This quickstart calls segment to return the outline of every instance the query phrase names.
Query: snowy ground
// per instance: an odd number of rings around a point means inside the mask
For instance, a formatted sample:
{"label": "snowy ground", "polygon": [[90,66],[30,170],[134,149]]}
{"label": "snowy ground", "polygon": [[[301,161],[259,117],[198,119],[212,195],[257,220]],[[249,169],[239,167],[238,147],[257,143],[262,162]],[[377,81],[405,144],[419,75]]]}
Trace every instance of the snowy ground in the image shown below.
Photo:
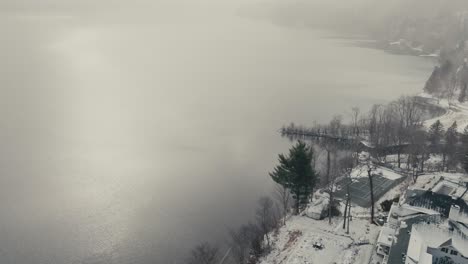
{"label": "snowy ground", "polygon": [[443,161],[442,155],[438,154],[430,154],[429,158],[425,163],[425,169],[431,171],[437,171],[441,169],[442,167]]}
{"label": "snowy ground", "polygon": [[[292,216],[285,225],[272,237],[272,252],[260,260],[260,264],[332,264],[366,264],[370,263],[375,264],[382,262],[382,258],[377,256],[375,248],[378,235],[380,230],[379,226],[369,224],[369,209],[353,205],[352,210],[353,219],[350,223],[350,234],[346,234],[342,227],[342,217],[334,217],[330,225],[328,219],[320,220],[314,220],[305,216]],[[409,178],[390,190],[375,203],[379,205],[383,200],[392,199],[398,196],[404,196],[405,191],[409,188],[433,188],[444,180],[455,184],[467,180],[468,176],[464,174],[443,172],[441,173],[430,173],[419,176],[415,184]],[[397,173],[385,168],[378,168],[384,177],[394,179],[402,176]],[[324,245],[323,250],[313,248],[314,243],[320,243]],[[365,177],[358,172],[363,170],[357,169],[353,173],[353,177]],[[370,244],[359,245],[359,241],[368,241]],[[376,206],[376,215],[380,214],[377,210],[378,206]]]}
{"label": "snowy ground", "polygon": [[[431,119],[425,121],[424,126],[428,128],[435,122],[438,120],[442,123],[445,129],[449,127],[456,121],[458,126],[458,132],[463,132],[464,128],[468,125],[468,102],[462,103],[457,102],[459,101],[454,100],[449,104],[446,99],[443,99],[436,105],[443,108],[447,111],[444,115]],[[425,94],[420,94],[419,96],[429,98],[433,98],[429,95]]]}
{"label": "snowy ground", "polygon": [[[374,250],[374,243],[378,235],[379,227],[371,225],[365,220],[354,218],[350,226],[350,235],[347,235],[342,228],[342,218],[334,218],[330,226],[327,219],[318,221],[304,216],[294,216],[288,221],[286,226],[282,227],[274,239],[274,243],[272,251],[269,255],[262,259],[261,264],[310,264],[317,263],[321,264],[334,263],[346,264],[357,263],[368,263]],[[324,244],[324,249],[320,250],[313,247],[315,241]],[[365,245],[360,245],[354,244],[360,240],[369,240],[371,244]]]}
{"label": "snowy ground", "polygon": [[[403,176],[389,169],[382,167],[379,166],[371,172],[374,174],[376,174],[390,180],[395,180],[400,178],[403,177]],[[357,178],[368,177],[367,166],[357,166],[352,170],[351,174],[351,178]]]}

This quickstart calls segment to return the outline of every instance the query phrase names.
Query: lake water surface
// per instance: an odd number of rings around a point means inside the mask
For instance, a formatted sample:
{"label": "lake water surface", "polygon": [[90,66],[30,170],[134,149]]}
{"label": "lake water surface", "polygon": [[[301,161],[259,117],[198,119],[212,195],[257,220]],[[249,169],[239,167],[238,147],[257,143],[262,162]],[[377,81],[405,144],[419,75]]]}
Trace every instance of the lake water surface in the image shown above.
{"label": "lake water surface", "polygon": [[193,244],[204,241],[223,242],[227,229],[245,222],[252,218],[257,198],[270,192],[273,185],[267,174],[276,162],[277,154],[288,150],[290,142],[280,137],[277,131],[283,124],[325,122],[335,114],[346,114],[353,105],[367,109],[372,103],[384,103],[401,95],[419,93],[434,64],[423,58],[391,55],[378,50],[355,47],[350,40],[327,38],[329,33],[281,26],[265,21],[242,18],[233,11],[195,16],[189,20],[150,20],[106,22],[63,16],[10,15],[2,17],[2,28],[6,35],[1,51],[0,162],[0,262],[5,264],[128,263],[179,263]]}

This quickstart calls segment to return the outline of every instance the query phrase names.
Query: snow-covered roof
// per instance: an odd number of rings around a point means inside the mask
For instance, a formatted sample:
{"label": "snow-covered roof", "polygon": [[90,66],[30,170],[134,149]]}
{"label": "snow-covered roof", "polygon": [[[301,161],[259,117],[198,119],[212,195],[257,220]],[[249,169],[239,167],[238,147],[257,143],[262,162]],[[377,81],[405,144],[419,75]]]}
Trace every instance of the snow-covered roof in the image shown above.
{"label": "snow-covered roof", "polygon": [[393,203],[393,204],[390,209],[387,219],[387,223],[391,226],[397,228],[399,219],[398,221],[399,216],[397,211],[399,206],[398,203]]}
{"label": "snow-covered roof", "polygon": [[383,176],[383,177],[391,180],[395,180],[403,177],[403,175],[397,173],[387,168],[383,167],[377,167],[376,171],[374,172],[377,174]]}
{"label": "snow-covered roof", "polygon": [[[434,187],[432,191],[435,193],[437,193],[450,196],[457,199],[461,197],[465,192],[467,187],[466,188],[466,183],[464,182],[465,178],[459,178],[455,179],[445,179],[441,181]],[[462,197],[466,201],[468,201],[468,195],[464,194],[466,195]]]}
{"label": "snow-covered roof", "polygon": [[447,195],[452,196],[455,191],[456,191],[457,187],[457,185],[451,182],[447,181],[442,181],[436,185],[433,189],[434,194],[435,193]]}
{"label": "snow-covered roof", "polygon": [[386,226],[383,226],[380,232],[377,242],[378,244],[385,245],[389,247],[392,246],[394,240],[394,236],[396,231],[388,226],[384,225]]}
{"label": "snow-covered roof", "polygon": [[468,236],[468,227],[465,225],[458,222],[454,222],[452,221],[450,222],[452,226],[452,227],[456,228],[458,231],[466,236]]}
{"label": "snow-covered roof", "polygon": [[408,189],[413,190],[419,190],[428,191],[428,190],[433,188],[438,182],[439,181],[441,176],[437,175],[430,174],[428,175],[422,175],[418,176],[416,183],[415,183],[408,188]]}
{"label": "snow-covered roof", "polygon": [[433,210],[421,207],[412,206],[408,204],[399,205],[395,204],[391,209],[390,213],[392,217],[402,217],[400,218],[407,217],[421,214],[432,215],[440,215],[440,213]]}
{"label": "snow-covered roof", "polygon": [[468,214],[460,211],[460,207],[456,206],[452,206],[449,215],[449,219],[453,221],[461,223],[468,226]]}
{"label": "snow-covered roof", "polygon": [[410,241],[408,246],[407,257],[415,263],[424,264],[432,264],[432,255],[426,251],[428,247],[434,248],[438,248],[447,243],[450,243],[462,256],[467,257],[468,255],[468,240],[459,233],[450,231],[449,232],[448,228],[441,224],[431,224],[422,223],[413,225],[411,233]]}
{"label": "snow-covered roof", "polygon": [[[409,187],[410,190],[422,190],[426,191],[430,189],[432,192],[436,193],[450,196],[454,198],[458,198],[462,196],[466,189],[466,184],[468,181],[468,177],[466,174],[458,173],[436,173],[432,174],[423,175],[419,176],[415,184]],[[463,199],[468,203],[468,194],[464,194]]]}
{"label": "snow-covered roof", "polygon": [[314,194],[312,203],[308,206],[306,214],[310,215],[309,214],[311,213],[320,214],[328,207],[330,197],[328,193],[318,191]]}

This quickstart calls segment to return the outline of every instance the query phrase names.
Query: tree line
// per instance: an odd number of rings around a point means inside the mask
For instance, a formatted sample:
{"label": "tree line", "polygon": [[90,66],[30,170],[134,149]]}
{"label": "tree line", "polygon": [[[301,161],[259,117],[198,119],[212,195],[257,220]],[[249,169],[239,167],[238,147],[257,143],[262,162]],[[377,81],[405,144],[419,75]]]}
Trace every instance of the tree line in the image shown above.
{"label": "tree line", "polygon": [[440,154],[444,158],[440,167],[430,169],[445,171],[449,170],[460,169],[459,165],[462,161],[467,150],[464,146],[468,145],[468,126],[462,133],[458,133],[458,124],[455,122],[445,129],[439,120],[430,126],[429,131],[423,124],[428,114],[422,106],[419,97],[402,96],[398,99],[387,104],[374,104],[367,113],[361,113],[358,108],[353,108],[349,114],[350,122],[344,125],[342,116],[335,116],[328,125],[316,125],[309,127],[292,124],[280,129],[281,134],[293,140],[300,139],[309,139],[314,140],[327,151],[334,148],[357,152],[364,143],[372,156],[382,163],[387,163],[389,155],[395,155],[395,167],[402,169],[425,171],[425,162],[429,159],[431,154]]}

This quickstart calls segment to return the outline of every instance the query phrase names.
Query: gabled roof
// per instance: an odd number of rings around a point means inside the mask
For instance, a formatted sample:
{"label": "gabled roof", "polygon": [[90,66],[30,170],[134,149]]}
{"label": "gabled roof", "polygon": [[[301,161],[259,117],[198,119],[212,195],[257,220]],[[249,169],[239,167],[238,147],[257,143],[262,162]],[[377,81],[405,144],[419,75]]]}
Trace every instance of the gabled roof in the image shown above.
{"label": "gabled roof", "polygon": [[412,259],[420,263],[432,263],[432,256],[426,252],[428,247],[435,248],[439,248],[445,246],[453,246],[459,253],[465,257],[468,257],[468,239],[458,232],[452,232],[442,225],[436,224],[418,224],[413,226],[410,241],[408,248],[407,255]]}
{"label": "gabled roof", "polygon": [[450,226],[457,230],[461,233],[468,237],[468,226],[462,223],[450,220],[449,221]]}
{"label": "gabled roof", "polygon": [[460,207],[454,206],[452,206],[449,213],[449,219],[453,221],[461,223],[467,226],[468,226],[468,214],[465,212],[460,211]]}
{"label": "gabled roof", "polygon": [[468,257],[468,244],[466,239],[464,240],[456,239],[452,241],[452,245],[459,253],[465,257]]}
{"label": "gabled roof", "polygon": [[452,245],[452,239],[450,239],[440,245],[439,247],[447,247]]}

